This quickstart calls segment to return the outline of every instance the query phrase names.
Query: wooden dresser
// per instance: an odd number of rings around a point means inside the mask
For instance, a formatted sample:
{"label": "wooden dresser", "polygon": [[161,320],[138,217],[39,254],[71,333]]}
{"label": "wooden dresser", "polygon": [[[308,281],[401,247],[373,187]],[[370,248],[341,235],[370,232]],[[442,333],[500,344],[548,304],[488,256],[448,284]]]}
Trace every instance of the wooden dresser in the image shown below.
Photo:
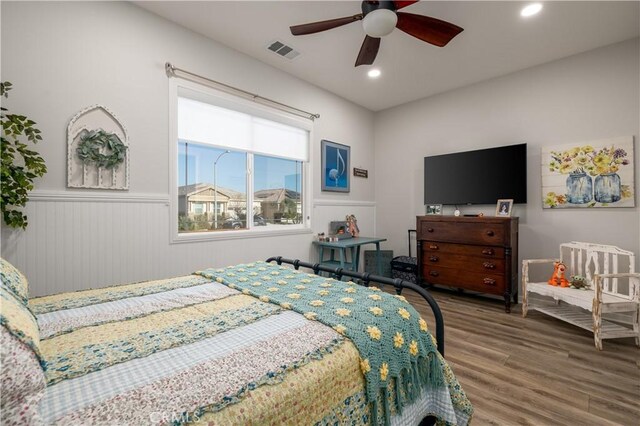
{"label": "wooden dresser", "polygon": [[511,298],[517,304],[518,217],[503,218],[499,217],[462,217],[429,215],[417,217],[418,282],[434,285],[445,285],[467,290],[496,295],[504,297],[506,312],[510,312]]}

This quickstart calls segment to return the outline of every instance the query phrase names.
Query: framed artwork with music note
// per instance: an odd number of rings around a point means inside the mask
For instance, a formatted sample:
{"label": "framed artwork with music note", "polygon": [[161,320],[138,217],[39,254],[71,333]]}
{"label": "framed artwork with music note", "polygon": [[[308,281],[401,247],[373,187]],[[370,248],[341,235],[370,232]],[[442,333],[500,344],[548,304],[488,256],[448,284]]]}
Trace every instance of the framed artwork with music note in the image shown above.
{"label": "framed artwork with music note", "polygon": [[350,166],[350,147],[346,145],[340,144],[326,140],[321,140],[322,164],[322,191],[345,192],[350,192],[350,180],[349,176]]}

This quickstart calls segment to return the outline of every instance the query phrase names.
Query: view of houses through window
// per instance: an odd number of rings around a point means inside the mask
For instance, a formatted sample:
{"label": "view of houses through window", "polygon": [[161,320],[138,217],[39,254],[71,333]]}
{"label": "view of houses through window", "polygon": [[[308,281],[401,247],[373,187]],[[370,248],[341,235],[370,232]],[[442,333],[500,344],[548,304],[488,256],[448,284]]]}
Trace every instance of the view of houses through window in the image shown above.
{"label": "view of houses through window", "polygon": [[[223,149],[180,140],[178,146],[178,225],[180,233],[246,229],[250,227],[271,227],[298,224],[302,222],[302,162],[298,161]],[[252,197],[247,197],[248,175],[252,175]],[[252,173],[248,173],[248,162],[253,164]]]}

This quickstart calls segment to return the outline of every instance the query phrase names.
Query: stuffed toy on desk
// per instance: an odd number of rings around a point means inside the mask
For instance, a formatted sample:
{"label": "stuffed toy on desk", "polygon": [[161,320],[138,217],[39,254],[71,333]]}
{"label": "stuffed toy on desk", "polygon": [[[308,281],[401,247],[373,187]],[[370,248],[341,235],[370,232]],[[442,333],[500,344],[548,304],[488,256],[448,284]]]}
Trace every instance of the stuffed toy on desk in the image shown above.
{"label": "stuffed toy on desk", "polygon": [[359,229],[357,223],[357,221],[355,215],[351,214],[346,216],[346,220],[348,229],[348,231],[354,238],[359,236]]}

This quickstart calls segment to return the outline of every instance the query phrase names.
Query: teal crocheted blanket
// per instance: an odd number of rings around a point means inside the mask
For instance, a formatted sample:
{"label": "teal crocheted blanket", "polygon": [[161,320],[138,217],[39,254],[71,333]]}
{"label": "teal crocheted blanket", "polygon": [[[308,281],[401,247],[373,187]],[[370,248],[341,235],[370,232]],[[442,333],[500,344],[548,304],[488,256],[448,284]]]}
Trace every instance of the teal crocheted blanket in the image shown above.
{"label": "teal crocheted blanket", "polygon": [[[207,269],[196,273],[260,299],[303,314],[307,319],[321,321],[352,341],[360,353],[362,370],[366,381],[366,392],[368,400],[372,405],[372,424],[378,424],[376,414],[381,407],[384,416],[383,423],[388,424],[390,416],[390,403],[395,405],[395,410],[402,413],[402,407],[414,401],[424,388],[444,386],[443,365],[425,321],[403,296],[395,296],[381,291],[374,287],[367,288],[351,282],[344,282],[301,272],[273,264],[258,262],[219,269]],[[394,400],[389,402],[390,381],[394,381],[396,391]]]}

